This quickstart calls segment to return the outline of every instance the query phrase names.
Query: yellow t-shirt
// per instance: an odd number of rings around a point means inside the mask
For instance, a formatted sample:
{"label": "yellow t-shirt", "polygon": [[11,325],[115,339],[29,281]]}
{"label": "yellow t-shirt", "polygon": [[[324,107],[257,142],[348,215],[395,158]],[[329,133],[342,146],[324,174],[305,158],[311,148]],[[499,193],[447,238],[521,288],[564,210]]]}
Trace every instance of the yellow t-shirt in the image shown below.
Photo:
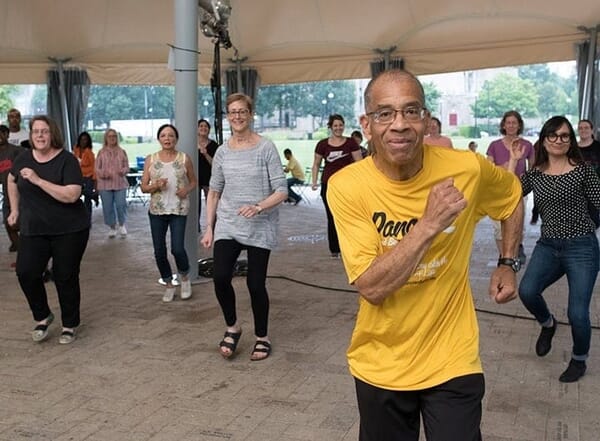
{"label": "yellow t-shirt", "polygon": [[292,156],[288,162],[287,167],[288,170],[294,178],[303,181],[305,180],[305,175],[303,170],[296,158]]}
{"label": "yellow t-shirt", "polygon": [[358,316],[347,355],[352,375],[377,387],[394,390],[420,390],[438,385],[458,376],[482,372],[479,354],[479,331],[468,276],[472,242],[476,224],[485,214],[499,220],[508,218],[521,199],[521,185],[515,175],[495,166],[481,155],[438,147],[425,146],[423,169],[408,181],[391,181],[376,168],[371,157],[353,164],[336,173],[329,182],[327,199],[334,215],[344,263],[351,284],[371,265],[376,257],[390,250],[418,221],[424,211],[429,191],[434,184],[450,177],[454,178],[454,185],[463,192],[468,204],[453,225],[437,236],[408,282],[379,305],[373,305],[360,296]]}

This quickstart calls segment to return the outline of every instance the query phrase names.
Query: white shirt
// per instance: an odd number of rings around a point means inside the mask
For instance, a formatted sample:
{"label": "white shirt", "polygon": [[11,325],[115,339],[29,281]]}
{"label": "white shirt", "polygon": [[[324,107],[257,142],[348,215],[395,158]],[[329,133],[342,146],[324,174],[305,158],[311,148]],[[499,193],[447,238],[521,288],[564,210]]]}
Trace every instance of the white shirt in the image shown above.
{"label": "white shirt", "polygon": [[21,142],[29,139],[29,133],[26,129],[21,129],[17,132],[9,132],[8,143],[16,145],[21,145]]}

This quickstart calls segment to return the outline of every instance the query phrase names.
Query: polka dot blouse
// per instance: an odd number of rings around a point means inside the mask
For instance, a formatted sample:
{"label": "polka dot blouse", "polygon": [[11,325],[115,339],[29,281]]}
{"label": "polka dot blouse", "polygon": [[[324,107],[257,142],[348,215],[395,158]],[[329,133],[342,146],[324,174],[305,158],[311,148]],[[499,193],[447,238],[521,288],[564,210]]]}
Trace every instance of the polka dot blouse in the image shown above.
{"label": "polka dot blouse", "polygon": [[600,209],[600,180],[592,167],[584,163],[580,163],[570,172],[560,175],[548,175],[537,169],[531,169],[521,176],[521,182],[524,196],[533,191],[535,204],[538,209],[542,220],[541,229],[541,236],[547,238],[571,238],[594,233],[596,228],[590,216],[588,208],[588,201]]}

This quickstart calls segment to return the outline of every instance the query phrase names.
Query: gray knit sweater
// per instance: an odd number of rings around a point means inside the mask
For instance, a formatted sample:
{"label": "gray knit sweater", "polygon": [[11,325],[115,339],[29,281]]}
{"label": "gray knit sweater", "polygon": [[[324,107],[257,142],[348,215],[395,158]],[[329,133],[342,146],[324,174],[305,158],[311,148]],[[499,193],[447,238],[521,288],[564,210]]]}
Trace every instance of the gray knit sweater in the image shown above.
{"label": "gray knit sweater", "polygon": [[275,192],[281,192],[287,194],[287,184],[278,152],[275,146],[270,140],[261,137],[260,141],[254,146],[242,149],[232,149],[227,141],[218,149],[213,159],[212,172],[209,189],[222,193],[217,208],[217,218],[214,233],[214,241],[222,239],[232,239],[246,245],[268,249],[273,249],[277,243],[278,207],[263,211],[258,215],[248,219],[238,215],[238,211],[242,205],[254,205]]}

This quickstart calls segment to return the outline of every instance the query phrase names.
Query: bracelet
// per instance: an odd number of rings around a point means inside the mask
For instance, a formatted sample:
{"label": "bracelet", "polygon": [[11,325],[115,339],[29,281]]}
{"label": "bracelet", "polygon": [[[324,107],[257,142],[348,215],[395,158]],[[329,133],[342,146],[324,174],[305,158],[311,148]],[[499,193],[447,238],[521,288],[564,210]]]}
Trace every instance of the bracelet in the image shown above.
{"label": "bracelet", "polygon": [[263,209],[259,204],[255,204],[255,208],[257,209],[257,214],[260,214],[263,210]]}

